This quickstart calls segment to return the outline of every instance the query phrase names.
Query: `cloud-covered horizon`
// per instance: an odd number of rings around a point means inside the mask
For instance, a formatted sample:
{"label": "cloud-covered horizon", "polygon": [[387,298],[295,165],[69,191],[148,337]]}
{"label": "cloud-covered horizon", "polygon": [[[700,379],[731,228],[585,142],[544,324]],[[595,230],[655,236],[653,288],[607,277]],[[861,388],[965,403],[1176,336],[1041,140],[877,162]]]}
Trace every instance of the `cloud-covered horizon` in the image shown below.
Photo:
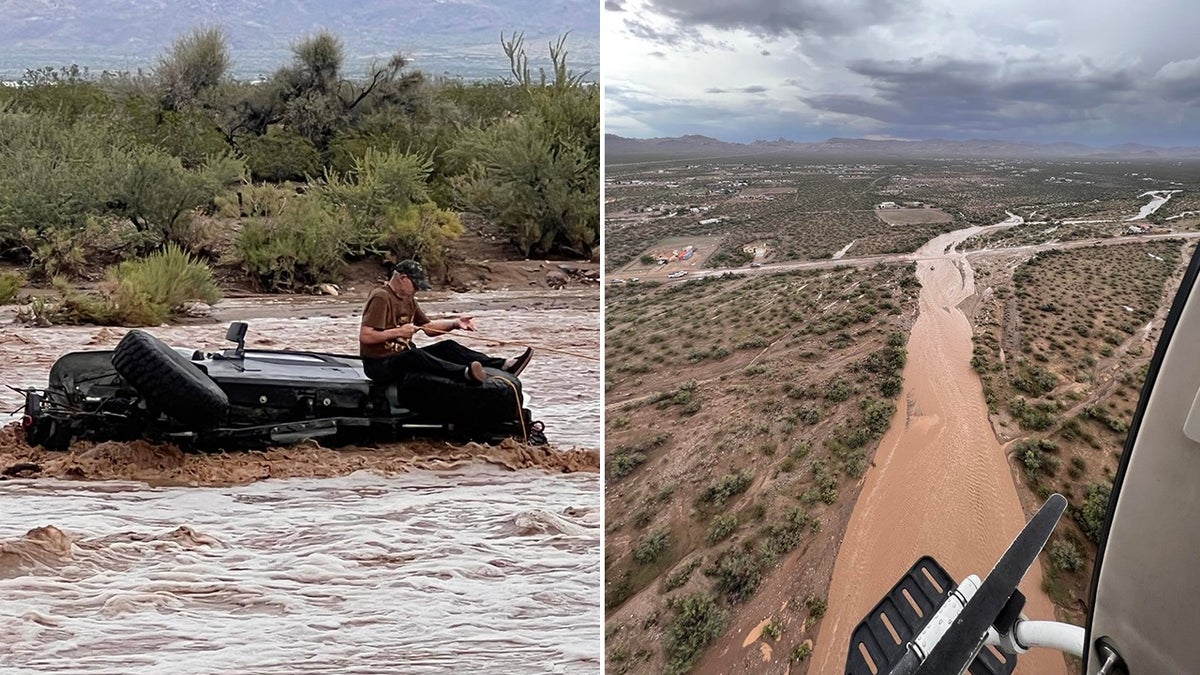
{"label": "cloud-covered horizon", "polygon": [[635,137],[677,136],[696,132],[729,141],[783,138],[804,142],[839,137],[994,139],[1110,145],[1130,142],[1169,146],[1200,146],[1200,41],[1189,38],[1189,28],[1200,23],[1200,4],[1184,0],[1148,0],[1135,6],[1113,0],[980,0],[971,3],[949,0],[606,0],[602,18],[606,132]]}

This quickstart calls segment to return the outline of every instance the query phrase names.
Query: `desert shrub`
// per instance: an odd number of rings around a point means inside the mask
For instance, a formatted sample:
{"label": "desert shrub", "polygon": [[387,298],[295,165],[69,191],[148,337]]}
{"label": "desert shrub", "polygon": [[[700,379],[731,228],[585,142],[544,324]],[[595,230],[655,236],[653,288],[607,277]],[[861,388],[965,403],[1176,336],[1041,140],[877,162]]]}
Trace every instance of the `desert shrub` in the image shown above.
{"label": "desert shrub", "polygon": [[736,529],[738,522],[737,517],[731,514],[721,514],[714,519],[710,527],[706,537],[706,541],[710,546],[723,540],[727,537]]}
{"label": "desert shrub", "polygon": [[1104,482],[1087,485],[1084,501],[1081,506],[1072,509],[1072,515],[1087,537],[1098,544],[1104,526],[1112,486]]}
{"label": "desert shrub", "polygon": [[700,502],[718,507],[722,507],[731,498],[745,491],[751,484],[753,475],[745,471],[740,471],[724,476],[716,483],[707,488],[700,496]]}
{"label": "desert shrub", "polygon": [[791,653],[790,657],[793,662],[801,662],[806,660],[812,654],[812,644],[811,640],[806,640],[796,646]]}
{"label": "desert shrub", "polygon": [[726,550],[718,558],[705,572],[706,575],[715,579],[715,589],[724,594],[731,603],[738,603],[750,597],[756,590],[762,578],[762,568],[760,560],[750,551],[744,548],[737,547]]}
{"label": "desert shrub", "polygon": [[343,265],[347,242],[351,235],[350,224],[344,213],[312,199],[298,199],[288,202],[278,218],[252,218],[246,220],[234,243],[243,268],[253,276],[264,290],[293,292],[318,283],[336,280]]}
{"label": "desert shrub", "polygon": [[320,152],[310,140],[300,135],[272,128],[270,133],[260,136],[250,137],[241,142],[240,146],[246,158],[246,165],[253,180],[274,182],[291,181],[304,181],[307,177],[320,175],[322,167]]}
{"label": "desert shrub", "polygon": [[1083,557],[1078,547],[1073,541],[1066,539],[1059,539],[1050,545],[1049,550],[1051,561],[1056,569],[1066,572],[1075,572],[1083,568],[1084,562]]}
{"label": "desert shrub", "polygon": [[891,419],[896,410],[895,404],[889,400],[880,400],[865,399],[861,402],[864,418],[864,424],[873,436],[878,436],[886,432],[890,425]]}
{"label": "desert shrub", "polygon": [[111,296],[113,318],[125,325],[158,325],[181,310],[185,302],[197,300],[212,304],[222,297],[208,266],[192,257],[180,248],[169,243],[163,251],[139,260],[124,261],[109,271],[108,279],[113,288]]}
{"label": "desert shrub", "polygon": [[655,532],[642,539],[633,550],[633,557],[635,561],[644,564],[649,564],[658,561],[670,546],[670,532],[664,529]]}
{"label": "desert shrub", "polygon": [[675,613],[664,637],[664,646],[667,658],[667,672],[671,675],[680,675],[687,672],[706,646],[724,631],[728,620],[728,613],[720,607],[713,597],[705,593],[695,593],[672,603]]}
{"label": "desert shrub", "polygon": [[469,210],[478,213],[504,228],[517,248],[526,256],[562,248],[589,257],[599,241],[599,88],[588,84],[567,69],[564,41],[551,46],[552,74],[536,83],[531,75],[520,35],[505,44],[514,76],[529,102],[523,113],[510,123],[467,129],[448,155],[450,164],[463,173],[454,183],[459,202]]}
{"label": "desert shrub", "polygon": [[375,252],[394,259],[417,258],[433,273],[444,271],[448,258],[449,245],[462,233],[462,224],[457,214],[441,209],[431,200],[427,180],[432,167],[428,159],[405,153],[368,150],[363,156],[356,159],[353,170],[347,175],[327,173],[316,194],[333,208],[345,207],[353,225],[353,235],[347,239],[348,251],[356,256]]}
{"label": "desert shrub", "polygon": [[646,461],[646,456],[641,453],[619,453],[613,455],[608,462],[609,470],[609,476],[614,479],[622,478],[630,474],[639,466]]}
{"label": "desert shrub", "polygon": [[823,617],[827,609],[827,599],[811,596],[806,599],[805,603],[810,612],[810,615],[815,619],[819,619]]}
{"label": "desert shrub", "polygon": [[783,626],[781,622],[777,619],[772,618],[770,622],[763,628],[763,634],[766,635],[775,641],[779,640],[782,634]]}
{"label": "desert shrub", "polygon": [[1022,428],[1037,431],[1042,431],[1051,427],[1056,420],[1057,404],[1046,401],[1037,401],[1030,403],[1020,397],[1016,397],[1010,401],[1010,410]]}
{"label": "desert shrub", "polygon": [[847,400],[850,395],[850,389],[848,384],[843,380],[839,378],[829,381],[826,386],[825,396],[826,400],[832,403],[838,403]]}
{"label": "desert shrub", "polygon": [[24,275],[19,272],[5,272],[0,274],[0,305],[9,304],[16,298],[17,294],[26,281]]}
{"label": "desert shrub", "polygon": [[124,169],[115,186],[112,202],[120,206],[115,211],[129,219],[138,231],[150,236],[148,243],[154,245],[170,241],[184,246],[191,239],[190,230],[194,208],[213,204],[216,196],[242,181],[244,173],[243,161],[227,156],[210,157],[196,170],[186,170],[179,158],[157,150],[138,149],[129,152],[123,160]]}
{"label": "desert shrub", "polygon": [[293,189],[270,184],[258,183],[249,183],[239,187],[236,191],[228,192],[217,196],[214,200],[217,212],[221,217],[233,219],[240,218],[275,218],[283,214],[289,202],[293,200],[306,199]]}
{"label": "desert shrub", "polygon": [[1051,372],[1040,366],[1035,366],[1031,368],[1023,369],[1022,373],[1013,379],[1012,383],[1014,387],[1035,397],[1039,397],[1053,390],[1057,383],[1057,377]]}

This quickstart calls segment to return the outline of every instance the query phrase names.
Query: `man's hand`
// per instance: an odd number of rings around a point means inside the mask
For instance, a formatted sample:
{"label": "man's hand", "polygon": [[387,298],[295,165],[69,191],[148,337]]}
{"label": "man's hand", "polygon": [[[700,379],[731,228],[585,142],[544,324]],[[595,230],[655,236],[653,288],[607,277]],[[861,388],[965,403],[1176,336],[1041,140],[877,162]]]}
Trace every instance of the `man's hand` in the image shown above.
{"label": "man's hand", "polygon": [[476,329],[473,322],[473,317],[469,316],[461,316],[456,319],[455,328],[470,331],[475,331]]}
{"label": "man's hand", "polygon": [[410,340],[420,328],[411,322],[397,327],[384,332],[388,333],[388,339],[393,339]]}

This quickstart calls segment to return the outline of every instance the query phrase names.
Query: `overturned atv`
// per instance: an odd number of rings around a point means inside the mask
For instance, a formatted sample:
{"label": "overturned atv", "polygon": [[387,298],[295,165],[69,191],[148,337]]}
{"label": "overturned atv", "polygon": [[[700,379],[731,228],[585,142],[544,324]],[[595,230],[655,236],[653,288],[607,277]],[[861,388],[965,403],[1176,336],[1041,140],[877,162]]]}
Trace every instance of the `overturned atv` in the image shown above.
{"label": "overturned atv", "polygon": [[418,436],[463,441],[497,442],[510,437],[532,444],[545,444],[542,423],[532,421],[518,378],[505,372],[488,368],[489,379],[482,384],[465,383],[434,375],[414,374],[392,385],[373,384],[364,374],[359,357],[310,352],[245,349],[246,323],[235,322],[225,336],[237,346],[219,353],[173,348],[146,332],[132,329],[112,351],[75,352],[64,355],[52,367],[47,388],[22,390],[26,397],[23,424],[29,444],[64,450],[75,437],[120,440],[138,438],[166,441],[203,449],[289,444],[314,437],[332,443],[396,440]]}

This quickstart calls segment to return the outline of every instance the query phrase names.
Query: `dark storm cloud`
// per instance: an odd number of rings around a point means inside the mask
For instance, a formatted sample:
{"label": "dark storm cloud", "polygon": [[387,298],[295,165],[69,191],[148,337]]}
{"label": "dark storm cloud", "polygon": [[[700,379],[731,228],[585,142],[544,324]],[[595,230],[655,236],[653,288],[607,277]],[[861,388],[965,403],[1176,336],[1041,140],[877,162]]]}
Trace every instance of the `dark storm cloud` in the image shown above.
{"label": "dark storm cloud", "polygon": [[604,4],[604,8],[609,11],[616,12],[620,12],[625,11],[621,0],[605,0]]}
{"label": "dark storm cloud", "polygon": [[649,0],[649,7],[685,26],[708,26],[720,29],[740,29],[761,35],[778,36],[790,33],[815,33],[825,36],[849,33],[871,25],[887,22],[896,17],[907,7],[912,8],[916,3],[910,0],[750,0]]}
{"label": "dark storm cloud", "polygon": [[883,61],[859,60],[848,64],[848,70],[867,79],[871,94],[830,93],[803,97],[803,101],[815,109],[869,118],[888,125],[921,126],[934,127],[956,123],[968,125],[976,129],[1000,129],[1013,124],[1058,124],[1089,119],[1100,106],[1137,101],[1140,87],[1136,73],[1123,69],[1104,71],[1086,62],[1075,64],[1048,63],[1032,60],[996,63],[958,59]]}
{"label": "dark storm cloud", "polygon": [[1184,103],[1195,103],[1200,102],[1200,57],[1187,60],[1171,62],[1163,66],[1154,76],[1150,84],[1154,91],[1169,101]]}
{"label": "dark storm cloud", "polygon": [[740,91],[747,94],[759,94],[764,93],[768,91],[767,87],[756,85],[741,88]]}

